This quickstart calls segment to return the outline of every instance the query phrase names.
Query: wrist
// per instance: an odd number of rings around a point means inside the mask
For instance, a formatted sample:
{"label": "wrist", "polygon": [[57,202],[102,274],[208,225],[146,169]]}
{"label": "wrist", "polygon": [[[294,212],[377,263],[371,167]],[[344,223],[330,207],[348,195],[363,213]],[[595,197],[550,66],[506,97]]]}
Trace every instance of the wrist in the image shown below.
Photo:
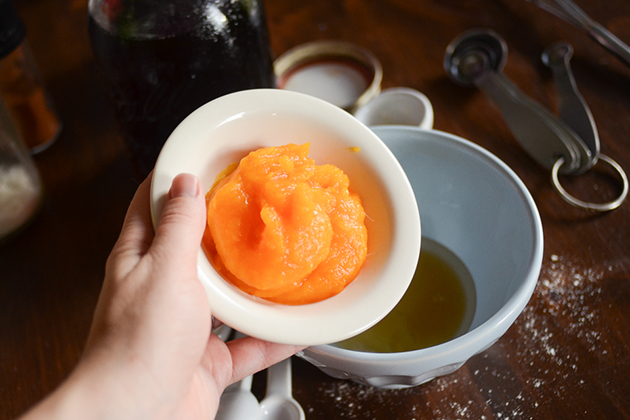
{"label": "wrist", "polygon": [[65,420],[69,419],[130,420],[155,419],[163,417],[158,411],[161,406],[153,396],[151,385],[142,380],[143,375],[135,372],[133,368],[121,369],[122,364],[106,363],[100,363],[95,360],[82,360],[67,379],[52,393],[45,399],[25,414],[20,420]]}

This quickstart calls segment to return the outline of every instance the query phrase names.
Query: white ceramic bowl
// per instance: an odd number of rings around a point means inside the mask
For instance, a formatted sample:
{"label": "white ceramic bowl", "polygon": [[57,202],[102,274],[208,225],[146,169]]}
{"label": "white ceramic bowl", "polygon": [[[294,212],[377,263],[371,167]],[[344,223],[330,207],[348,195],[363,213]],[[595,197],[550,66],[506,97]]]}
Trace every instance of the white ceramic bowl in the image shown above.
{"label": "white ceramic bowl", "polygon": [[183,172],[191,173],[199,177],[205,190],[209,190],[217,174],[255,149],[292,143],[300,144],[310,142],[310,156],[319,164],[333,163],[348,175],[352,189],[359,194],[366,212],[366,226],[368,230],[368,257],[356,279],[342,293],[318,303],[296,306],[279,305],[249,295],[236,288],[219,276],[200,248],[198,256],[199,277],[205,286],[214,316],[242,333],[274,342],[309,345],[334,342],[357,334],[379,321],[392,309],[404,294],[413,276],[420,244],[420,227],[418,211],[413,191],[404,172],[391,152],[377,136],[348,113],[324,101],[307,95],[289,91],[261,89],[243,91],[219,98],[203,106],[191,114],[174,130],[160,153],[153,175],[152,190],[152,211],[154,223],[159,218],[165,197],[175,176]]}
{"label": "white ceramic bowl", "polygon": [[446,133],[410,127],[383,127],[373,129],[390,148],[406,171],[416,195],[422,221],[422,238],[429,238],[450,249],[468,268],[475,284],[477,305],[471,327],[466,333],[445,343],[424,349],[398,353],[375,353],[352,351],[326,345],[308,348],[300,355],[328,374],[337,378],[348,378],[371,386],[396,388],[416,385],[455,371],[472,356],[486,349],[500,338],[520,314],[530,298],[539,275],[543,252],[543,229],[537,209],[527,189],[514,172],[496,157],[484,149],[468,141]]}
{"label": "white ceramic bowl", "polygon": [[400,87],[385,89],[379,94],[364,105],[358,108],[354,113],[357,119],[369,126],[396,125],[407,125],[419,127],[425,129],[432,129],[434,121],[434,114],[431,102],[424,94],[411,88]]}

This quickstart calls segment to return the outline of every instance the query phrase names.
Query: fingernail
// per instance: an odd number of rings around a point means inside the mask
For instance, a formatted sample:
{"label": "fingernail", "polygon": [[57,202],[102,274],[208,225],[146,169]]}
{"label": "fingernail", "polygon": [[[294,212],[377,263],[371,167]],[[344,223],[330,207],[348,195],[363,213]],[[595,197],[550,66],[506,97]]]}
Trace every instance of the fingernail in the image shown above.
{"label": "fingernail", "polygon": [[174,180],[170,192],[170,198],[181,197],[196,197],[199,193],[199,183],[196,177],[192,175],[188,174],[179,174]]}

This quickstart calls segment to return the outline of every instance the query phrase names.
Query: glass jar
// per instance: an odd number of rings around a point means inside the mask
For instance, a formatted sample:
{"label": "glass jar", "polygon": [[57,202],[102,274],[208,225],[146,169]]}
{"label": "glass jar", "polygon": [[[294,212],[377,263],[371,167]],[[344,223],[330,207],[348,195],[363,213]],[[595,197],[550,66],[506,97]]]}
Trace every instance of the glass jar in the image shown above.
{"label": "glass jar", "polygon": [[25,225],[33,218],[40,206],[42,199],[42,185],[38,171],[23,141],[19,135],[7,108],[2,100],[0,100],[0,241],[16,232]]}
{"label": "glass jar", "polygon": [[165,141],[176,126],[190,113],[210,100],[231,92],[247,89],[276,87],[263,4],[257,0],[89,0],[89,34],[100,70],[108,86],[121,132],[133,161],[137,177],[141,180],[149,174]]}
{"label": "glass jar", "polygon": [[4,101],[24,142],[32,153],[43,151],[55,141],[59,134],[62,126],[43,82],[37,66],[25,39],[25,26],[15,11],[11,0],[0,0],[0,96]]}

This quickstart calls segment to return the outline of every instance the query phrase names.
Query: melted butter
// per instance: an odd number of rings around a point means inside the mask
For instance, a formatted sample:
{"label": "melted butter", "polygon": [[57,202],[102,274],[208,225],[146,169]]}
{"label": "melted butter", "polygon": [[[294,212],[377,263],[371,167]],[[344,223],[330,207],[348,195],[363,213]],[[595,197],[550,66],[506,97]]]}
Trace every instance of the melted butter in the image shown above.
{"label": "melted butter", "polygon": [[339,347],[352,350],[387,353],[409,351],[428,347],[443,343],[467,332],[472,322],[476,305],[476,294],[473,280],[464,263],[449,250],[436,242],[423,237],[419,262],[411,284],[405,295],[391,313],[373,327],[355,337],[335,344]]}

